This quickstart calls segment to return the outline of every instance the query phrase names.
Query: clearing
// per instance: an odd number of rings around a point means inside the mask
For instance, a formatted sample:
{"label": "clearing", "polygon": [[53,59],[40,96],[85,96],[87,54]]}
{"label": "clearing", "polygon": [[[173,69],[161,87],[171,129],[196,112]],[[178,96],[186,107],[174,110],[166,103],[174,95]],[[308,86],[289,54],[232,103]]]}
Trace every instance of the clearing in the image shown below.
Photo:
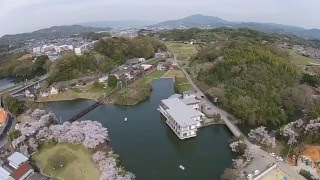
{"label": "clearing", "polygon": [[161,77],[170,78],[175,78],[175,91],[180,94],[181,94],[186,91],[190,91],[194,90],[192,86],[191,86],[189,82],[182,71],[182,70],[178,69],[180,70],[169,70]]}
{"label": "clearing", "polygon": [[98,169],[91,160],[91,152],[82,145],[66,144],[51,144],[45,143],[39,150],[39,151],[32,156],[36,163],[44,173],[51,175],[56,179],[70,179],[71,176],[74,179],[90,180],[99,179],[100,174]]}
{"label": "clearing", "polygon": [[316,162],[320,161],[320,146],[312,145],[305,145],[304,147],[305,149],[302,154],[309,158],[314,162]]}
{"label": "clearing", "polygon": [[166,43],[166,45],[168,48],[168,50],[176,55],[179,62],[180,66],[184,67],[189,65],[189,61],[192,57],[196,55],[198,51],[197,48],[200,46],[193,44],[175,43]]}
{"label": "clearing", "polygon": [[311,63],[315,63],[319,64],[320,62],[320,61],[318,61],[315,59],[308,57],[303,56],[296,53],[296,51],[292,50],[288,50],[293,63],[301,67],[303,67],[308,64]]}

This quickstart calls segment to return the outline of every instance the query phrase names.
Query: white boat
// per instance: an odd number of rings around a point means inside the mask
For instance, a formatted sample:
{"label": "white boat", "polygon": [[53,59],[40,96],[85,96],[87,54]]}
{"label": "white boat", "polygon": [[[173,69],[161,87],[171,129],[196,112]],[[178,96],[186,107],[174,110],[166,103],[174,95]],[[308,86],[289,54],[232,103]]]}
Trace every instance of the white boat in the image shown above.
{"label": "white boat", "polygon": [[127,118],[124,118],[125,121],[127,121]]}
{"label": "white boat", "polygon": [[185,167],[181,165],[179,165],[179,168],[183,170],[185,170]]}

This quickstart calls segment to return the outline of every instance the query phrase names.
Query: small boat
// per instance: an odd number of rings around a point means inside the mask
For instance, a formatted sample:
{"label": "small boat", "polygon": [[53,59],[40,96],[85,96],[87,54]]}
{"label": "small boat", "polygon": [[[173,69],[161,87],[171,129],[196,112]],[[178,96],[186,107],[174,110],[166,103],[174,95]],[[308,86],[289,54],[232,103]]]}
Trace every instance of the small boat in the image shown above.
{"label": "small boat", "polygon": [[125,121],[127,121],[127,118],[124,118]]}
{"label": "small boat", "polygon": [[185,170],[185,167],[181,165],[179,165],[179,167],[181,170]]}

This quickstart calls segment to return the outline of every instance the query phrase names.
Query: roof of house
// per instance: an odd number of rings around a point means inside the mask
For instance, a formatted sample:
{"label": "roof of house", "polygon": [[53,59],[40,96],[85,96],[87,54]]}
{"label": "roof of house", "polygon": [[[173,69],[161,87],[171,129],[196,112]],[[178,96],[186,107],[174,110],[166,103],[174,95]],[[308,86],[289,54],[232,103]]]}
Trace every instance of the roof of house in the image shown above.
{"label": "roof of house", "polygon": [[183,102],[188,105],[191,104],[196,104],[200,103],[200,101],[193,97],[192,98],[188,98],[182,99]]}
{"label": "roof of house", "polygon": [[27,157],[24,155],[18,152],[13,153],[11,156],[8,157],[8,161],[11,162],[16,165],[19,165],[27,161],[28,161],[28,157]]}
{"label": "roof of house", "polygon": [[23,164],[17,168],[14,172],[12,172],[10,176],[14,178],[15,179],[19,179],[23,176],[31,169],[32,169],[32,167],[29,163],[25,163]]}
{"label": "roof of house", "polygon": [[168,107],[169,109],[166,110],[175,121],[181,126],[186,126],[195,125],[197,122],[192,119],[194,117],[201,116],[201,114],[196,110],[191,107],[188,106],[179,99],[177,98],[172,98],[170,99],[166,99],[162,100],[162,103]]}
{"label": "roof of house", "polygon": [[183,92],[183,95],[196,95],[196,92],[194,91],[187,91]]}
{"label": "roof of house", "polygon": [[10,177],[10,173],[4,169],[5,168],[0,167],[0,178],[1,180],[4,179],[5,180],[9,178]]}
{"label": "roof of house", "polygon": [[62,86],[58,83],[53,83],[51,87],[51,88],[60,89],[61,87]]}
{"label": "roof of house", "polygon": [[170,96],[169,99],[172,98],[181,98],[183,96],[180,94],[174,94]]}
{"label": "roof of house", "polygon": [[33,173],[29,176],[28,176],[26,180],[47,180],[50,178],[48,177],[36,172]]}
{"label": "roof of house", "polygon": [[7,117],[7,111],[6,111],[2,108],[0,108],[0,124],[2,124],[6,121]]}

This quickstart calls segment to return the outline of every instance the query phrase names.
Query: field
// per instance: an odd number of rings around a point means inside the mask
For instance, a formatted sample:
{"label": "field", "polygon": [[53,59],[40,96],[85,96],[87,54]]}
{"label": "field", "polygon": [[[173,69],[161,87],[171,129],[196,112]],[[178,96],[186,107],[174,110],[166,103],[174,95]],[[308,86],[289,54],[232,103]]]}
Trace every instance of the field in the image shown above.
{"label": "field", "polygon": [[87,180],[92,180],[99,179],[99,171],[96,167],[91,160],[91,152],[81,145],[67,144],[46,144],[40,148],[39,152],[35,153],[32,157],[43,172],[50,175],[54,177],[53,179],[70,179],[72,176],[74,180],[78,179]]}
{"label": "field", "polygon": [[200,46],[192,44],[176,43],[166,43],[167,46],[169,51],[170,51],[176,55],[179,62],[180,66],[184,67],[189,65],[189,62],[190,58],[191,58],[197,54],[197,48]]}
{"label": "field", "polygon": [[181,78],[185,77],[182,71],[180,70],[169,70],[161,77],[172,78],[176,78],[174,77]]}
{"label": "field", "polygon": [[96,100],[104,94],[102,93],[97,93],[87,92],[83,92],[79,91],[77,92],[74,90],[69,89],[69,90],[66,91],[58,94],[59,95],[51,95],[47,97],[40,97],[38,98],[38,102],[44,102],[61,101],[66,100],[83,99],[89,99]]}
{"label": "field", "polygon": [[303,56],[296,53],[297,52],[293,50],[289,50],[290,56],[291,58],[293,63],[299,66],[305,67],[304,66],[310,63],[318,63],[319,65],[320,61],[318,61],[315,59],[308,57]]}

